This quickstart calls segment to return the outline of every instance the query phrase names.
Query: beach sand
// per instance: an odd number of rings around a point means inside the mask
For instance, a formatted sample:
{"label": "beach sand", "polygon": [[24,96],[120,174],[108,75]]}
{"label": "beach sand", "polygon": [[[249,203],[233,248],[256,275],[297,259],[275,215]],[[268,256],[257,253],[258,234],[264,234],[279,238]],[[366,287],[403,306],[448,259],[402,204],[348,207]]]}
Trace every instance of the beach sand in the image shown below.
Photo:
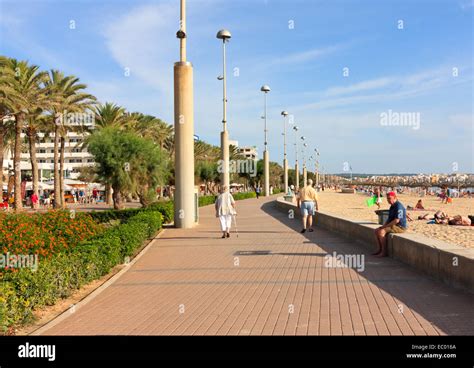
{"label": "beach sand", "polygon": [[[347,194],[337,193],[332,190],[325,190],[318,193],[319,199],[319,208],[322,212],[335,215],[346,218],[361,221],[369,221],[374,223],[378,223],[378,217],[374,211],[377,210],[377,206],[367,207],[365,201],[369,198],[367,195],[358,193],[354,194]],[[427,224],[428,220],[417,220],[418,216],[430,213],[429,218],[433,217],[435,211],[425,211],[407,211],[414,221],[408,223],[408,232],[416,232],[430,238],[434,238],[442,240],[446,242],[456,244],[468,248],[474,248],[474,226],[455,226],[449,225]],[[440,210],[452,216],[457,215],[474,215],[474,198],[454,198],[453,203],[447,204],[442,204],[439,198],[432,196],[427,196],[422,198],[424,208]],[[419,197],[413,195],[403,194],[398,196],[402,204],[406,207],[410,205],[414,207]],[[381,209],[389,209],[385,196],[382,200]]]}

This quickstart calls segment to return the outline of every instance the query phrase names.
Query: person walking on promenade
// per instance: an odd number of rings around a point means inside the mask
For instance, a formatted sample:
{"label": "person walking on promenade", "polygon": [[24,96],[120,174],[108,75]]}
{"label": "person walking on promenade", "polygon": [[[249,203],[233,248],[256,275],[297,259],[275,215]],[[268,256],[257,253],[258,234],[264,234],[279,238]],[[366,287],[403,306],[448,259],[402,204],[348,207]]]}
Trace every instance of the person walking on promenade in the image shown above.
{"label": "person walking on promenade", "polygon": [[97,204],[98,200],[98,192],[97,188],[94,187],[92,193],[93,203],[96,204]]}
{"label": "person walking on promenade", "polygon": [[374,196],[376,197],[375,202],[375,203],[377,206],[379,210],[382,202],[381,195],[381,188],[379,187],[375,189],[375,191]]}
{"label": "person walking on promenade", "polygon": [[304,233],[308,229],[309,232],[313,232],[312,223],[312,218],[315,213],[315,210],[318,211],[318,199],[317,194],[315,190],[312,186],[313,182],[312,179],[308,179],[307,184],[304,188],[300,189],[299,194],[297,200],[298,205],[301,209],[301,214],[303,218],[303,228],[300,233]]}
{"label": "person walking on promenade", "polygon": [[406,210],[402,203],[398,200],[395,191],[387,192],[387,200],[390,205],[389,214],[388,218],[385,224],[375,229],[375,233],[378,247],[378,251],[372,254],[378,257],[383,257],[387,256],[387,240],[386,235],[389,233],[402,233],[406,231],[407,227],[407,219]]}
{"label": "person walking on promenade", "polygon": [[260,195],[260,187],[257,185],[255,189],[256,194],[256,198],[258,199]]}
{"label": "person walking on promenade", "polygon": [[232,222],[232,216],[236,215],[236,208],[234,199],[232,195],[228,190],[228,186],[223,186],[220,194],[217,198],[215,203],[216,217],[218,217],[221,225],[221,229],[223,233],[222,238],[230,238],[230,230]]}
{"label": "person walking on promenade", "polygon": [[37,194],[33,192],[32,196],[31,194],[31,199],[32,209],[37,209],[38,207],[38,199],[39,199]]}

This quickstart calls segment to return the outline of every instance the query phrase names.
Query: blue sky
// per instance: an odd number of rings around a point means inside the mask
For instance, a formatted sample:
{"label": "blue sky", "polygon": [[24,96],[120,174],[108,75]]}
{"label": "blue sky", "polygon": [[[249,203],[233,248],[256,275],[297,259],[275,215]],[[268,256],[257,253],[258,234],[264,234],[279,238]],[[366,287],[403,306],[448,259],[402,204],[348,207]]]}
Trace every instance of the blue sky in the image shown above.
{"label": "blue sky", "polygon": [[[456,166],[460,172],[474,172],[473,71],[473,0],[192,0],[188,0],[188,59],[194,64],[195,98],[195,132],[202,140],[218,145],[222,116],[222,85],[216,78],[221,72],[221,42],[214,37],[219,29],[228,28],[233,34],[227,48],[228,72],[228,116],[230,136],[242,145],[256,145],[261,155],[263,148],[263,96],[259,86],[267,84],[273,89],[268,95],[269,148],[271,161],[281,161],[283,154],[283,122],[280,112],[287,109],[308,143],[308,153],[317,147],[321,153],[320,162],[327,172],[342,172],[346,162],[357,172],[386,173],[397,172],[450,173]],[[128,109],[158,116],[169,123],[173,122],[172,64],[179,59],[178,39],[174,36],[179,27],[179,0],[142,1],[62,0],[12,1],[0,0],[0,54],[28,60],[46,70],[53,68],[78,76],[100,100],[114,102]],[[381,114],[390,111],[398,113],[412,112],[420,116],[419,130],[409,126],[381,125]],[[294,161],[294,148],[289,144],[288,156],[291,166]],[[289,143],[295,142],[292,131],[288,137]],[[348,68],[349,76],[343,76],[344,68]]]}

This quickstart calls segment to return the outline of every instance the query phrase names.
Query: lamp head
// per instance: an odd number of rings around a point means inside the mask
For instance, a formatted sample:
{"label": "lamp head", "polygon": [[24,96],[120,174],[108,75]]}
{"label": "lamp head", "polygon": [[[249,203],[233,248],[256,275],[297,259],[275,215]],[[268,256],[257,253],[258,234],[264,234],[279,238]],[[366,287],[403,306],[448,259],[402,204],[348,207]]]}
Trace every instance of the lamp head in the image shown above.
{"label": "lamp head", "polygon": [[282,111],[281,114],[282,116],[286,117],[288,114],[288,112],[286,111]]}
{"label": "lamp head", "polygon": [[222,75],[220,75],[216,78],[219,80],[223,80],[224,79]]}
{"label": "lamp head", "polygon": [[261,87],[261,91],[267,93],[271,90],[269,86],[268,85],[264,85]]}
{"label": "lamp head", "polygon": [[228,30],[224,29],[220,29],[222,30],[219,30],[216,36],[218,39],[222,39],[224,43],[225,42],[231,38],[231,34]]}

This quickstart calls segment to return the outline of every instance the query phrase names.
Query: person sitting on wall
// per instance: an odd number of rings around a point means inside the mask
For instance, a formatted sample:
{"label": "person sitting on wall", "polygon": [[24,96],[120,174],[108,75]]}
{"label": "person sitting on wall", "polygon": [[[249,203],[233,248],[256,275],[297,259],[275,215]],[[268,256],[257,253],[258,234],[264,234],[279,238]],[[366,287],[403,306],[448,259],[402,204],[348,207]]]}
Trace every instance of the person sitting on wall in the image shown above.
{"label": "person sitting on wall", "polygon": [[378,247],[378,251],[372,254],[378,257],[383,257],[387,256],[387,239],[386,235],[390,233],[402,233],[406,231],[407,227],[407,221],[406,210],[402,203],[398,200],[395,192],[392,191],[387,193],[387,201],[391,206],[389,210],[389,215],[387,220],[385,224],[376,229],[375,228],[375,233]]}

